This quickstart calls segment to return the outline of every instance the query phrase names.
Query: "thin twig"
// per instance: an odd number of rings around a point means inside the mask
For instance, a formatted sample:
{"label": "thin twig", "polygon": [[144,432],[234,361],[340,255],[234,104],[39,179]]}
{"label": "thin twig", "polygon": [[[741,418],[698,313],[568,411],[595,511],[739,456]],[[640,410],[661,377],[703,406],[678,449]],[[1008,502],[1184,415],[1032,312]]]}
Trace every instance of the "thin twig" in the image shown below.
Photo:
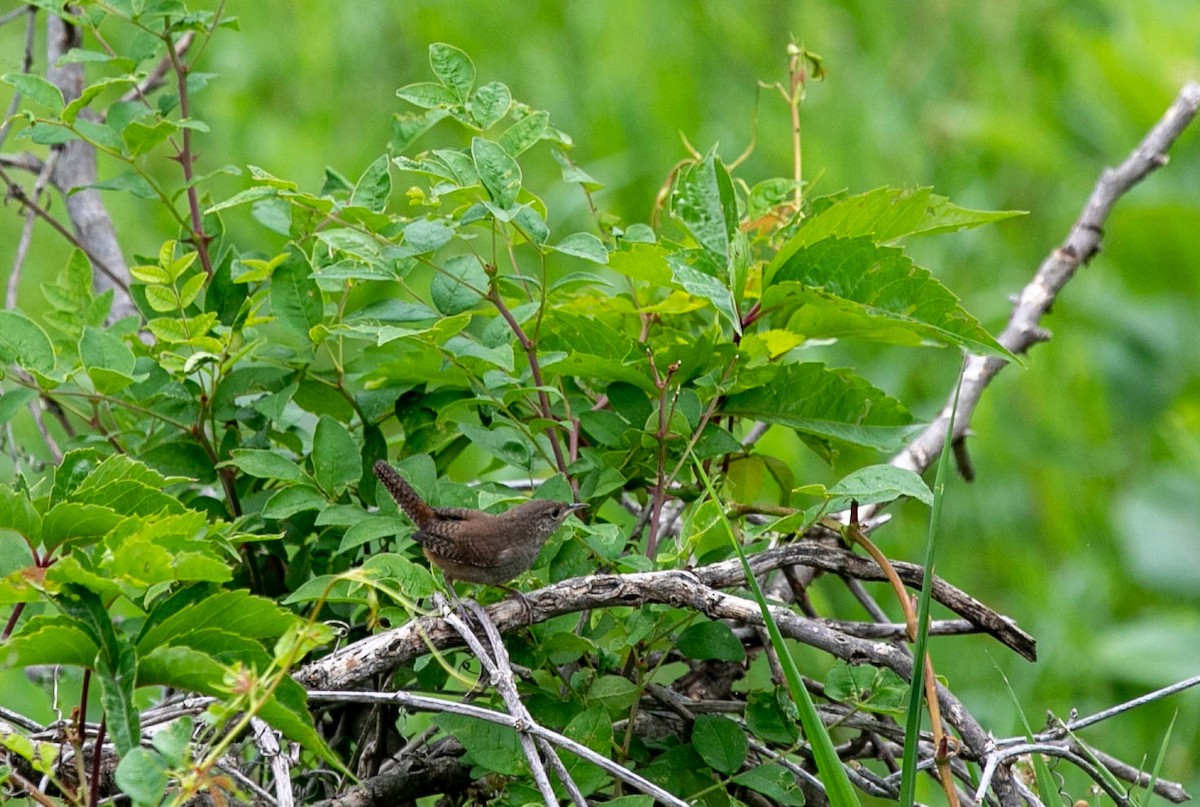
{"label": "thin twig", "polygon": [[686,803],[639,775],[563,735],[536,724],[519,727],[515,718],[508,714],[471,705],[398,691],[382,693],[376,692],[348,692],[315,690],[308,693],[309,703],[392,703],[417,711],[444,712],[469,716],[518,730],[524,730],[580,757],[606,771],[627,784],[673,807],[687,807]]}

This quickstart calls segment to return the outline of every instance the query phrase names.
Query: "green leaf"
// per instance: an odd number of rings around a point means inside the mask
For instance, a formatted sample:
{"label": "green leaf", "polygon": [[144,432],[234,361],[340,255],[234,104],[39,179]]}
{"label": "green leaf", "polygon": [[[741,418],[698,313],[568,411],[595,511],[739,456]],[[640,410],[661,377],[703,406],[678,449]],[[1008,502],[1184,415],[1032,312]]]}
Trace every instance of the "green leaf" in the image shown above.
{"label": "green leaf", "polygon": [[460,49],[444,43],[434,43],[429,46],[429,59],[432,70],[442,84],[453,91],[460,102],[465,102],[474,83],[476,73],[474,65],[468,55]]}
{"label": "green leaf", "polygon": [[[834,439],[889,452],[899,449],[912,431],[913,417],[901,404],[861,378],[847,371],[831,369],[819,363],[801,363],[778,368],[762,385],[727,396],[721,408],[722,414],[744,417],[790,427],[823,443]],[[827,450],[819,452],[828,456]]]}
{"label": "green leaf", "polygon": [[587,702],[601,707],[612,717],[626,712],[640,696],[640,691],[636,685],[626,678],[616,675],[604,675],[597,678],[590,686],[587,693]]}
{"label": "green leaf", "polygon": [[678,651],[688,657],[700,660],[741,661],[746,657],[742,644],[733,634],[729,626],[722,622],[705,621],[691,625],[680,634],[676,644]]}
{"label": "green leaf", "polygon": [[10,530],[27,539],[30,544],[36,546],[42,535],[42,519],[30,500],[28,493],[24,491],[15,491],[6,485],[0,484],[0,530]]}
{"label": "green leaf", "polygon": [[549,127],[549,113],[544,111],[536,111],[515,122],[502,133],[498,139],[499,145],[512,157],[518,156],[544,138]]}
{"label": "green leaf", "polygon": [[778,252],[766,274],[768,278],[799,249],[830,237],[847,238],[869,235],[874,242],[885,243],[897,241],[907,236],[940,233],[978,226],[1024,214],[1020,211],[974,211],[955,206],[944,197],[933,195],[930,188],[901,189],[884,187],[839,200],[806,222],[789,242]]}
{"label": "green leaf", "polygon": [[194,586],[185,593],[159,604],[152,612],[137,640],[138,651],[145,655],[156,647],[187,642],[186,638],[203,630],[218,629],[233,636],[257,640],[278,638],[301,622],[299,618],[275,605],[273,601],[253,595],[244,590],[224,591],[204,597],[204,593],[212,589],[201,586]]}
{"label": "green leaf", "polygon": [[0,425],[6,424],[39,395],[35,390],[23,387],[18,387],[5,392],[0,392]]}
{"label": "green leaf", "polygon": [[[917,500],[929,506],[933,505],[933,494],[920,476],[912,471],[885,464],[879,464],[858,469],[831,486],[828,491],[829,495],[847,500],[852,499],[861,504],[871,504],[891,501],[906,496]],[[843,509],[834,504],[834,509]]]}
{"label": "green leaf", "polygon": [[798,714],[784,687],[779,686],[768,690],[755,690],[748,693],[745,711],[747,728],[758,737],[768,742],[786,746],[792,745],[799,738]]}
{"label": "green leaf", "polygon": [[[159,119],[150,124],[138,120],[132,121],[121,131],[120,135],[128,149],[129,154],[136,157],[148,152],[156,146],[165,141],[180,128],[179,124],[167,119]],[[76,127],[82,130],[86,121],[79,121]]]}
{"label": "green leaf", "polygon": [[7,363],[14,363],[23,368],[45,375],[51,374],[55,367],[55,356],[52,343],[43,329],[20,312],[9,310],[0,310],[0,361]]}
{"label": "green leaf", "polygon": [[673,276],[667,261],[669,254],[667,250],[654,244],[634,243],[629,248],[609,254],[609,267],[631,278],[647,281],[656,286],[666,286],[671,284]]}
{"label": "green leaf", "polygon": [[731,248],[738,231],[737,205],[731,178],[714,151],[710,151],[701,161],[690,165],[681,171],[676,181],[672,197],[672,213],[704,249],[714,256],[722,269],[729,264]]}
{"label": "green leaf", "polygon": [[389,169],[389,159],[387,155],[382,155],[372,162],[360,177],[353,190],[351,197],[351,204],[363,206],[375,212],[382,212],[386,210],[391,191],[392,185]]}
{"label": "green leaf", "polygon": [[110,394],[124,388],[135,381],[132,376],[136,361],[132,352],[123,340],[109,332],[90,327],[84,327],[78,346],[80,358],[89,376],[100,392]]}
{"label": "green leaf", "polygon": [[512,97],[509,88],[501,82],[490,82],[479,87],[471,96],[469,108],[472,117],[480,129],[487,129],[503,118],[507,114],[512,103]]}
{"label": "green leaf", "polygon": [[6,669],[25,668],[42,665],[59,665],[74,666],[85,669],[90,668],[95,661],[100,646],[72,617],[57,615],[39,615],[33,617],[21,627],[20,631],[9,638],[0,651],[0,666]]}
{"label": "green leaf", "polygon": [[116,631],[109,615],[97,594],[77,585],[69,584],[64,586],[55,603],[82,628],[99,648],[93,668],[100,684],[101,702],[104,707],[108,729],[119,754],[123,756],[140,744],[139,712],[133,698],[137,677],[137,652],[127,636]]}
{"label": "green leaf", "polygon": [[245,473],[256,478],[273,479],[294,482],[304,482],[306,477],[296,460],[280,455],[274,451],[261,449],[233,449],[229,463]]}
{"label": "green leaf", "polygon": [[301,512],[320,509],[329,505],[328,500],[317,490],[313,487],[303,484],[286,487],[273,494],[263,507],[262,514],[263,518],[277,520],[287,519]]}
{"label": "green leaf", "polygon": [[162,755],[149,749],[135,747],[122,757],[115,773],[116,782],[122,794],[132,799],[135,804],[144,805],[157,805],[163,800],[169,780],[168,775],[168,764]]}
{"label": "green leaf", "polygon": [[0,82],[11,85],[20,93],[28,99],[45,107],[57,114],[63,109],[64,103],[62,92],[55,85],[38,75],[31,73],[7,73],[0,76]]}
{"label": "green leaf", "polygon": [[277,321],[305,343],[310,342],[309,331],[323,320],[323,304],[320,290],[315,281],[310,278],[312,270],[306,256],[292,248],[287,260],[274,271],[270,288],[271,310]]}
{"label": "green leaf", "polygon": [[705,254],[695,251],[686,251],[667,255],[667,262],[676,283],[690,294],[709,301],[722,317],[729,322],[735,333],[742,334],[741,321],[732,291],[717,277],[699,268],[705,266]]}
{"label": "green leaf", "polygon": [[[459,100],[454,92],[448,88],[440,84],[429,82],[419,82],[404,86],[395,92],[398,97],[424,109],[437,110],[454,105]],[[433,120],[426,116],[419,116],[422,131],[429,128],[446,114],[442,112]]]}
{"label": "green leaf", "polygon": [[502,726],[461,715],[441,714],[434,718],[434,724],[463,744],[471,763],[489,771],[504,775],[515,776],[527,773],[526,762],[516,731],[506,726]]}
{"label": "green leaf", "polygon": [[42,540],[47,547],[58,547],[69,542],[77,543],[84,539],[99,539],[114,529],[125,517],[115,512],[112,508],[97,504],[85,504],[77,502],[58,502],[47,511],[42,522]]}
{"label": "green leaf", "polygon": [[358,481],[362,474],[361,450],[342,425],[328,415],[321,415],[313,435],[312,463],[315,479],[324,490],[335,497],[341,494],[350,484]]}
{"label": "green leaf", "polygon": [[602,241],[597,237],[589,233],[580,232],[567,236],[558,244],[550,247],[561,253],[575,256],[602,265],[608,263],[608,253]]}
{"label": "green leaf", "polygon": [[748,750],[748,740],[739,726],[728,718],[718,715],[701,714],[696,716],[692,732],[692,745],[705,763],[717,771],[728,775],[737,771],[745,761]]}
{"label": "green leaf", "polygon": [[916,346],[925,342],[956,346],[975,352],[1016,360],[960,305],[959,299],[924,269],[913,264],[899,249],[878,246],[865,236],[847,239],[829,238],[796,250],[790,259],[778,267],[762,301],[763,308],[774,309],[775,318],[786,318],[787,328],[810,339],[849,336]]}
{"label": "green leaf", "polygon": [[475,255],[456,255],[446,260],[441,271],[434,276],[430,288],[430,295],[433,303],[442,314],[451,316],[468,311],[476,306],[488,289],[489,281],[482,264]]}
{"label": "green leaf", "polygon": [[791,807],[802,807],[805,803],[804,794],[798,787],[794,776],[781,765],[769,763],[748,770],[733,777],[732,781],[766,796],[774,802]]}
{"label": "green leaf", "polygon": [[404,229],[404,244],[411,249],[413,254],[424,254],[433,252],[450,242],[456,231],[454,225],[442,220],[419,219],[407,225]]}
{"label": "green leaf", "polygon": [[477,137],[472,139],[471,153],[474,165],[481,181],[492,200],[502,209],[506,210],[512,207],[521,188],[522,176],[520,167],[514,158],[499,143]]}

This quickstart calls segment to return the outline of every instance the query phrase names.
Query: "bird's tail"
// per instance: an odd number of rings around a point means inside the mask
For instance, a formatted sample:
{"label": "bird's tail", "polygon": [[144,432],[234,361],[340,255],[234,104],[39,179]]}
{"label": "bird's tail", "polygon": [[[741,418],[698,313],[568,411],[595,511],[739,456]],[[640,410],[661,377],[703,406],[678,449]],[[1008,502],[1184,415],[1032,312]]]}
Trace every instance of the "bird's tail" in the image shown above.
{"label": "bird's tail", "polygon": [[432,509],[394,468],[387,461],[381,460],[375,463],[374,471],[379,480],[389,492],[401,508],[413,521],[419,528],[425,526],[435,518],[435,514]]}

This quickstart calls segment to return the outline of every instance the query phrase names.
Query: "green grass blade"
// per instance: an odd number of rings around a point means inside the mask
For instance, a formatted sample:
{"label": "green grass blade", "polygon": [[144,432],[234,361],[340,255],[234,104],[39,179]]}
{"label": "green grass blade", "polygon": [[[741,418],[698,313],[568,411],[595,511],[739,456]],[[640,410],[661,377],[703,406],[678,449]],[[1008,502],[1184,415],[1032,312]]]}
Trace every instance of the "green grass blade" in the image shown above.
{"label": "green grass blade", "polygon": [[770,612],[765,598],[721,505],[710,480],[701,463],[692,457],[693,463],[709,497],[717,508],[731,543],[741,563],[749,586],[760,607],[767,630],[784,671],[790,693],[799,713],[801,725],[810,745],[830,803],[834,807],[857,807],[860,803],[837,755],[834,745],[811,697],[803,684],[798,669]]}
{"label": "green grass blade", "polygon": [[930,612],[932,582],[934,575],[938,530],[945,487],[954,424],[957,412],[962,375],[960,370],[942,451],[940,455],[933,488],[934,498],[930,518],[924,565],[924,575],[918,605],[918,630],[913,655],[913,668],[906,722],[905,744],[902,765],[900,804],[906,807],[914,806],[920,730],[922,720],[923,684]]}

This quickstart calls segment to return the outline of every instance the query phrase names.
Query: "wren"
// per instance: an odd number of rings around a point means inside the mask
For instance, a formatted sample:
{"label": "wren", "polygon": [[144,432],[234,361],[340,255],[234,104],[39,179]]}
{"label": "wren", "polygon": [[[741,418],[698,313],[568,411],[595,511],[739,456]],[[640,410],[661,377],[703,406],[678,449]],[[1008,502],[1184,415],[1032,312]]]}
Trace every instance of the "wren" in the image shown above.
{"label": "wren", "polygon": [[441,568],[448,579],[501,586],[530,568],[544,543],[569,515],[587,506],[547,500],[530,500],[497,515],[467,508],[435,508],[428,505],[388,462],[380,460],[374,464],[374,473],[418,529],[414,536],[430,562]]}

